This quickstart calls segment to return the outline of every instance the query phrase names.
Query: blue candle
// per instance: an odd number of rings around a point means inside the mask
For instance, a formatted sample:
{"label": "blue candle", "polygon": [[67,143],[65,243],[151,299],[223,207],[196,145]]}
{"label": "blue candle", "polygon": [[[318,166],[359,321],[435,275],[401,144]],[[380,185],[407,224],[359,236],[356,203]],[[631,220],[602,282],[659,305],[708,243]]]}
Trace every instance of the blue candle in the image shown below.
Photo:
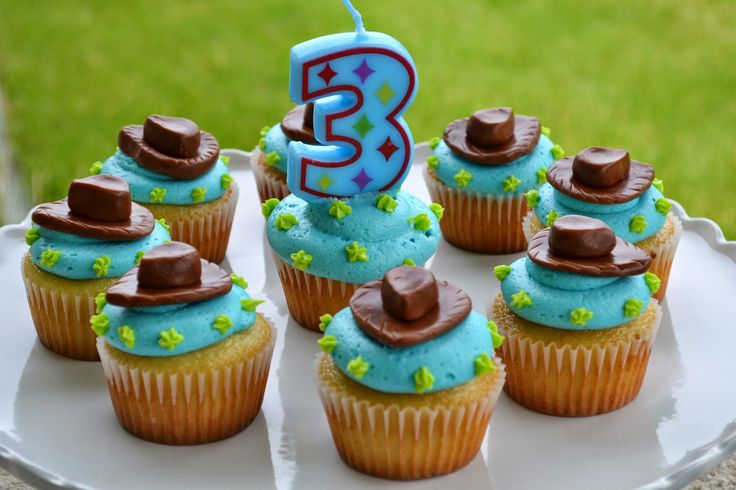
{"label": "blue candle", "polygon": [[308,201],[324,198],[347,198],[363,193],[383,191],[399,187],[408,174],[413,156],[413,137],[402,116],[416,95],[418,81],[416,68],[408,51],[395,39],[387,34],[366,31],[359,14],[347,0],[342,0],[355,20],[356,31],[325,36],[307,41],[292,47],[290,55],[290,98],[297,104],[314,102],[314,130],[316,139],[325,146],[316,146],[292,141],[289,146],[287,182],[292,193]]}

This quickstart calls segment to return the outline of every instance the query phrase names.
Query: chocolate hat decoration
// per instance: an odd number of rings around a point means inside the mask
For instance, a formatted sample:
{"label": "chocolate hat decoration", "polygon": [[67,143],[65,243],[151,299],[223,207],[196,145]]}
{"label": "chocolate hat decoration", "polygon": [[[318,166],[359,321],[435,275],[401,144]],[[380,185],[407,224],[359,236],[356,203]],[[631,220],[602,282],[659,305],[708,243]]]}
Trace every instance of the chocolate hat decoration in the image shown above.
{"label": "chocolate hat decoration", "polygon": [[286,136],[292,140],[299,141],[309,144],[319,144],[314,135],[313,123],[314,103],[308,103],[308,104],[296,106],[285,115],[280,124],[282,130]]}
{"label": "chocolate hat decoration", "polygon": [[454,152],[475,163],[494,165],[508,163],[531,152],[538,142],[541,132],[541,125],[536,117],[521,115],[515,115],[511,107],[500,107],[477,111],[469,118],[456,120],[448,125],[443,135],[444,141]]}
{"label": "chocolate hat decoration", "polygon": [[104,174],[100,174],[84,178],[73,180],[70,185],[67,198],[38,206],[32,214],[32,221],[39,225],[52,230],[86,237],[112,241],[129,241],[139,239],[151,233],[154,228],[154,217],[148,209],[132,202],[128,183],[120,177]]}
{"label": "chocolate hat decoration", "polygon": [[215,264],[200,258],[199,252],[193,246],[179,242],[169,242],[155,247],[144,253],[138,266],[124,275],[106,291],[106,301],[111,304],[126,307],[146,307],[198,302],[227,294],[231,290],[232,282],[228,273]]}
{"label": "chocolate hat decoration", "polygon": [[576,199],[589,202],[605,204],[613,204],[627,202],[643,194],[651,185],[654,179],[654,170],[650,165],[632,160],[626,150],[597,147],[590,147],[580,152],[573,158],[565,158],[554,163],[547,172],[547,180],[557,190]]}
{"label": "chocolate hat decoration", "polygon": [[127,125],[119,132],[118,145],[121,151],[135,160],[142,166],[154,172],[178,179],[195,179],[210,170],[219,157],[219,143],[210,133],[201,131],[194,121],[184,118],[155,115],[150,115],[143,125]]}
{"label": "chocolate hat decoration", "polygon": [[642,274],[649,269],[651,262],[649,254],[629,243],[615,236],[614,232],[602,221],[584,216],[568,215],[557,219],[552,226],[537,233],[530,242],[527,254],[532,261],[542,266],[556,270],[592,276],[609,277],[618,277]]}
{"label": "chocolate hat decoration", "polygon": [[448,331],[464,320],[470,312],[472,304],[468,295],[461,289],[444,281],[437,281],[432,273],[427,269],[409,266],[399,266],[388,271],[383,279],[365,284],[354,293],[350,301],[350,307],[357,324],[366,334],[384,344],[393,347],[406,347],[427,341]]}

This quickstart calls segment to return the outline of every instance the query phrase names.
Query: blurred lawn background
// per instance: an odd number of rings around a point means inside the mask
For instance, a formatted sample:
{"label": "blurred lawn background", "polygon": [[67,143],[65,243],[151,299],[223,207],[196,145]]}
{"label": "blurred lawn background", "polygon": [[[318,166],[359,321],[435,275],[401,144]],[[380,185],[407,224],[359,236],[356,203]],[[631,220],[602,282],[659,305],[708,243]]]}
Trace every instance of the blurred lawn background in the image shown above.
{"label": "blurred lawn background", "polygon": [[[729,238],[736,238],[736,143],[736,2],[729,0],[590,0],[497,0],[354,0],[370,30],[386,31],[402,41],[413,55],[420,74],[420,93],[406,116],[417,142],[440,134],[447,122],[483,107],[511,104],[517,113],[537,115],[569,154],[592,144],[628,148],[633,158],[654,164],[669,196],[683,203],[691,215],[712,217],[721,224]],[[292,105],[288,99],[288,49],[295,43],[325,34],[353,29],[352,21],[338,0],[66,1],[34,1],[0,0],[0,88],[4,96],[9,136],[25,187],[34,203],[64,196],[70,178],[85,175],[91,163],[112,154],[121,125],[142,122],[150,112],[187,116],[218,137],[223,147],[253,148],[261,126],[275,124]]]}

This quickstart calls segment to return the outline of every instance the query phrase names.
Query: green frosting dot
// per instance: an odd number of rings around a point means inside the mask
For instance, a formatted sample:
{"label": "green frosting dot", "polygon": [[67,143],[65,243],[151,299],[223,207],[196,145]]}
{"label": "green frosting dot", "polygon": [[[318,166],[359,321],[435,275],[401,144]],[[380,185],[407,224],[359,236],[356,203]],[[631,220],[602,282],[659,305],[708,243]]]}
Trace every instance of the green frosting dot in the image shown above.
{"label": "green frosting dot", "polygon": [[281,157],[279,156],[277,152],[274,151],[267,154],[266,153],[265,159],[266,157],[266,163],[271,166],[275,166],[277,164],[281,161]]}
{"label": "green frosting dot", "polygon": [[541,131],[545,136],[550,137],[551,133],[551,129],[550,128],[545,126],[541,126]]}
{"label": "green frosting dot", "polygon": [[630,298],[625,302],[624,307],[624,315],[628,318],[638,316],[641,312],[643,306],[643,302],[634,298]]}
{"label": "green frosting dot", "polygon": [[416,266],[415,261],[410,258],[405,258],[401,265],[408,266]]}
{"label": "green frosting dot", "polygon": [[530,189],[525,195],[526,200],[527,202],[527,206],[528,208],[532,208],[536,207],[539,202],[540,198],[539,192],[535,189]]}
{"label": "green frosting dot", "polygon": [[278,230],[285,231],[298,224],[298,220],[293,214],[289,213],[283,213],[276,216],[274,223],[274,227]]}
{"label": "green frosting dot", "polygon": [[128,325],[123,325],[117,329],[117,334],[120,339],[128,349],[132,349],[135,345],[136,338],[134,330]]}
{"label": "green frosting dot", "polygon": [[503,192],[514,192],[521,182],[522,181],[513,175],[511,175],[503,180]]}
{"label": "green frosting dot", "polygon": [[429,205],[429,209],[431,210],[438,220],[442,220],[444,213],[445,210],[443,206],[438,203],[432,203]]}
{"label": "green frosting dot", "polygon": [[248,285],[247,281],[241,276],[240,276],[235,273],[231,273],[230,277],[233,284],[242,288],[243,289],[247,289]]}
{"label": "green frosting dot", "polygon": [[547,182],[547,168],[543,166],[539,168],[536,172],[536,180],[538,184],[543,184]]}
{"label": "green frosting dot", "polygon": [[261,151],[265,151],[266,149],[266,141],[265,137],[260,137],[258,143],[258,147]]}
{"label": "green frosting dot", "polygon": [[145,253],[144,251],[138,251],[136,254],[134,261],[134,264],[137,265],[139,264],[141,260]]}
{"label": "green frosting dot", "polygon": [[415,217],[411,217],[407,219],[408,223],[412,225],[414,229],[416,229],[425,232],[431,227],[431,221],[429,217],[426,213],[418,213]]}
{"label": "green frosting dot", "polygon": [[672,204],[665,198],[659,198],[655,203],[655,209],[660,213],[664,215],[667,215],[671,208]]}
{"label": "green frosting dot", "polygon": [[594,316],[593,312],[583,307],[580,307],[570,312],[570,323],[574,325],[585,326],[590,320]]}
{"label": "green frosting dot", "polygon": [[660,289],[661,285],[661,280],[655,273],[648,272],[642,275],[648,288],[652,294],[656,293]]}
{"label": "green frosting dot", "polygon": [[264,303],[266,301],[257,299],[250,298],[248,299],[243,299],[240,301],[241,309],[248,312],[252,312],[256,311],[257,306]]}
{"label": "green frosting dot", "polygon": [[170,232],[170,226],[167,222],[165,218],[161,218],[156,221],[168,232]]}
{"label": "green frosting dot", "polygon": [[559,144],[555,144],[550,150],[552,156],[554,160],[559,160],[563,158],[564,158],[565,154],[564,150],[562,148]]}
{"label": "green frosting dot", "polygon": [[317,342],[322,351],[329,354],[338,346],[337,338],[331,335],[326,335],[319,339]]}
{"label": "green frosting dot", "polygon": [[474,359],[475,375],[480,376],[489,372],[495,371],[497,369],[491,357],[487,353],[483,353],[478,356]]}
{"label": "green frosting dot", "polygon": [[441,138],[439,137],[434,137],[429,140],[429,145],[431,149],[435,149],[439,144],[441,140]]}
{"label": "green frosting dot", "polygon": [[370,368],[370,364],[364,360],[362,356],[359,356],[350,360],[347,365],[347,369],[354,377],[358,379],[362,379],[363,377]]}
{"label": "green frosting dot", "polygon": [[231,185],[233,181],[233,178],[231,174],[227,174],[227,173],[222,175],[220,184],[222,189],[228,189]]}
{"label": "green frosting dot", "polygon": [[227,166],[229,166],[230,156],[220,155],[219,159]]}
{"label": "green frosting dot", "polygon": [[501,281],[505,279],[510,273],[512,269],[511,268],[510,266],[506,265],[499,265],[494,267],[493,271],[496,278]]}
{"label": "green frosting dot", "polygon": [[440,161],[438,157],[434,155],[428,157],[427,162],[428,167],[432,169],[435,169],[439,167]]}
{"label": "green frosting dot", "polygon": [[460,171],[456,173],[453,177],[457,184],[460,189],[467,187],[472,179],[472,174],[468,171],[464,169],[460,169]]}
{"label": "green frosting dot", "polygon": [[435,379],[434,375],[431,372],[425,365],[415,372],[414,376],[415,386],[416,392],[421,394],[428,390],[431,390],[434,385]]}
{"label": "green frosting dot", "polygon": [[319,325],[319,330],[324,332],[331,322],[333,318],[331,314],[325,314],[319,317],[320,322]]}
{"label": "green frosting dot", "polygon": [[226,331],[233,327],[233,322],[227,315],[221,314],[216,316],[212,324],[212,328],[216,329],[222,334],[226,333]]}
{"label": "green frosting dot", "polygon": [[103,163],[99,161],[93,163],[89,169],[89,173],[92,175],[96,175],[100,174],[101,171],[103,166]]}
{"label": "green frosting dot", "polygon": [[641,215],[636,215],[631,218],[629,226],[631,231],[635,233],[639,233],[640,234],[644,232],[647,226],[647,221],[645,217]]}
{"label": "green frosting dot", "polygon": [[339,220],[340,220],[349,215],[352,214],[352,208],[345,202],[341,200],[333,200],[330,205],[328,213],[332,216]]}
{"label": "green frosting dot", "polygon": [[664,185],[662,179],[655,178],[652,183],[652,185],[662,193],[664,193]]}
{"label": "green frosting dot", "polygon": [[276,198],[271,198],[263,202],[261,206],[261,210],[264,217],[268,218],[278,204],[279,204],[280,200]]}
{"label": "green frosting dot", "polygon": [[492,340],[493,344],[493,348],[496,349],[500,347],[505,339],[505,337],[500,334],[497,324],[493,321],[488,321],[487,326],[491,335]]}
{"label": "green frosting dot", "polygon": [[392,213],[397,209],[398,203],[391,195],[387,194],[382,194],[377,197],[376,203],[376,207],[388,213]]}
{"label": "green frosting dot", "polygon": [[40,256],[40,264],[45,267],[52,268],[58,261],[61,257],[61,252],[53,250],[49,248],[42,252]]}
{"label": "green frosting dot", "polygon": [[154,187],[150,192],[149,197],[149,203],[162,203],[167,191],[165,188]]}
{"label": "green frosting dot", "polygon": [[270,127],[269,126],[265,126],[260,130],[259,134],[261,137],[265,137],[270,129]]}
{"label": "green frosting dot", "polygon": [[548,213],[548,214],[546,218],[546,225],[547,227],[551,227],[554,223],[560,216],[556,211],[552,210]]}
{"label": "green frosting dot", "polygon": [[108,315],[104,313],[99,313],[101,314],[94,315],[90,317],[90,322],[91,328],[97,336],[101,336],[105,335],[108,330],[110,326]]}
{"label": "green frosting dot", "polygon": [[106,300],[106,294],[104,291],[97,294],[94,299],[95,305],[95,310],[96,314],[100,314],[107,303]]}
{"label": "green frosting dot", "polygon": [[103,277],[108,275],[111,264],[111,259],[107,256],[102,256],[97,258],[96,258],[91,268],[95,271],[97,278]]}
{"label": "green frosting dot", "polygon": [[31,245],[40,237],[40,231],[38,228],[32,227],[25,232],[25,240],[26,244],[30,246]]}
{"label": "green frosting dot", "polygon": [[366,262],[368,261],[368,257],[367,248],[360,245],[356,240],[352,244],[348,245],[345,249],[348,261],[352,263],[357,261]]}
{"label": "green frosting dot", "polygon": [[533,303],[531,297],[525,290],[521,290],[516,293],[512,295],[511,306],[521,309],[532,305]]}
{"label": "green frosting dot", "polygon": [[207,190],[205,187],[195,187],[192,191],[191,195],[193,203],[197,203],[202,202],[206,194]]}
{"label": "green frosting dot", "polygon": [[184,336],[180,333],[172,326],[169,330],[165,330],[160,332],[160,336],[158,342],[161,347],[165,348],[170,351],[172,350],[184,340]]}
{"label": "green frosting dot", "polygon": [[301,270],[305,270],[309,267],[314,257],[303,250],[299,250],[299,251],[291,254],[290,256],[293,262],[293,266]]}

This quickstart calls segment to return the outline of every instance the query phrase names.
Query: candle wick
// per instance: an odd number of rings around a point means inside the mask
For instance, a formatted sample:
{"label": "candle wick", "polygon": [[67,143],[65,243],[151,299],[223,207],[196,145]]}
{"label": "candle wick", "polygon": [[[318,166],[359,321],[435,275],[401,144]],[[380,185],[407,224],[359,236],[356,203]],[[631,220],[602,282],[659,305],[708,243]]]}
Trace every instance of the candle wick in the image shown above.
{"label": "candle wick", "polygon": [[361,13],[352,5],[350,0],[343,0],[343,4],[351,15],[355,23],[356,27],[356,35],[359,37],[367,37],[367,32],[363,23]]}

